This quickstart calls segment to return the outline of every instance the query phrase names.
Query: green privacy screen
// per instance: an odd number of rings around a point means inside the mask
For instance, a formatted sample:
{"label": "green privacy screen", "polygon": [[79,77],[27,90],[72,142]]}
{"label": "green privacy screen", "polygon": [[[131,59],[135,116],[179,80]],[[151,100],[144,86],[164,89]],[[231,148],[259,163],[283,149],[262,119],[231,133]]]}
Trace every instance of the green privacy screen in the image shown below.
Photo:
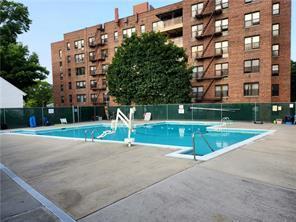
{"label": "green privacy screen", "polygon": [[249,121],[247,122],[257,121],[272,122],[277,119],[283,119],[287,116],[295,116],[295,109],[296,103],[248,103],[220,104],[216,103],[208,104],[201,103],[199,104],[172,104],[150,105],[122,106],[118,106],[108,107],[108,114],[106,115],[104,106],[78,107],[57,107],[35,108],[16,108],[0,109],[0,113],[1,129],[4,124],[11,129],[15,128],[28,127],[29,125],[29,117],[33,114],[36,118],[37,126],[41,126],[44,125],[44,119],[48,120],[50,124],[59,124],[61,118],[66,118],[68,123],[93,121],[103,119],[107,119],[107,116],[111,119],[115,119],[117,108],[120,108],[121,111],[128,116],[130,107],[136,107],[136,111],[133,117],[137,120],[143,120],[145,113],[150,112],[153,120],[157,120],[202,121],[220,121],[223,117],[227,117],[231,120],[236,121]]}

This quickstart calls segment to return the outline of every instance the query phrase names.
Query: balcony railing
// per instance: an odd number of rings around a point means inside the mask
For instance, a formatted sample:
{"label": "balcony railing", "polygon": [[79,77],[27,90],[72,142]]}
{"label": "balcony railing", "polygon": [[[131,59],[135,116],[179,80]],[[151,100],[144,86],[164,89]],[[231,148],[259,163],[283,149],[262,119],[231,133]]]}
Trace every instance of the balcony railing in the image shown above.
{"label": "balcony railing", "polygon": [[179,17],[178,17],[171,19],[160,22],[157,27],[155,31],[164,32],[175,29],[182,28],[183,26],[183,17],[181,16]]}

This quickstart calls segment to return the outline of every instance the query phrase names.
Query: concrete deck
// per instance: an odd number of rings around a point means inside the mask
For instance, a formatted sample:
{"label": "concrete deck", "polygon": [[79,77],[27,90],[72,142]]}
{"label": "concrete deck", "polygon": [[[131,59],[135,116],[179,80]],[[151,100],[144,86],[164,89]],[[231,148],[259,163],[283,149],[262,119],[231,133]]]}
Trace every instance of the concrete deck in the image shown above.
{"label": "concrete deck", "polygon": [[1,162],[60,207],[80,221],[296,221],[296,127],[270,124],[258,125],[243,123],[236,123],[231,127],[275,129],[275,133],[238,149],[206,162],[196,163],[190,160],[176,159],[164,156],[172,150],[140,146],[129,148],[120,144],[86,143],[78,141],[64,140],[11,135],[1,135]]}

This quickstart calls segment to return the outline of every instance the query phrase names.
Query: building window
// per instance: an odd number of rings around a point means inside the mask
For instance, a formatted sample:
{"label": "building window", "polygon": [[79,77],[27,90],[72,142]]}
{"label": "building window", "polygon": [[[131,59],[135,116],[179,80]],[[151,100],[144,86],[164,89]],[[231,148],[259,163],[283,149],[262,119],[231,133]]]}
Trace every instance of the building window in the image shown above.
{"label": "building window", "polygon": [[71,90],[72,88],[72,83],[70,82],[68,82],[68,89]]}
{"label": "building window", "polygon": [[110,99],[108,94],[107,93],[103,93],[103,101],[105,104],[109,103],[109,99]]}
{"label": "building window", "polygon": [[215,0],[215,9],[217,10],[221,9],[225,9],[229,7],[229,5],[228,0]]}
{"label": "building window", "polygon": [[201,99],[202,98],[204,89],[203,86],[199,86],[197,87],[193,87],[192,90],[193,95],[197,97],[199,99]]}
{"label": "building window", "polygon": [[279,96],[279,84],[272,84],[272,96]]}
{"label": "building window", "polygon": [[260,68],[260,63],[259,59],[252,59],[250,60],[245,60],[244,63],[244,73],[246,73],[259,72]]}
{"label": "building window", "polygon": [[203,45],[199,45],[197,46],[193,46],[192,49],[192,58],[194,58],[201,57],[203,53]]}
{"label": "building window", "polygon": [[77,49],[84,49],[84,40],[82,39],[83,40],[78,40],[74,42],[74,48]]}
{"label": "building window", "polygon": [[93,62],[96,60],[95,52],[93,51],[91,52],[89,52],[89,59],[92,63]]}
{"label": "building window", "polygon": [[70,42],[67,42],[67,47],[66,47],[68,51],[71,49],[71,45]]}
{"label": "building window", "polygon": [[86,88],[86,82],[84,81],[77,81],[76,84],[76,88],[79,89]]}
{"label": "building window", "polygon": [[215,88],[215,97],[228,97],[228,85],[216,85]]}
{"label": "building window", "polygon": [[86,102],[86,95],[84,94],[78,94],[77,97],[77,102],[80,103]]}
{"label": "building window", "polygon": [[91,94],[91,102],[96,103],[98,99],[98,95],[96,94]]}
{"label": "building window", "polygon": [[118,48],[119,47],[115,47],[114,50],[114,54],[117,52]]}
{"label": "building window", "polygon": [[216,42],[215,45],[215,54],[218,55],[227,55],[228,53],[228,41],[224,41],[220,42]]}
{"label": "building window", "polygon": [[81,75],[85,75],[85,67],[79,67],[77,68],[76,69],[76,74],[77,76]]}
{"label": "building window", "polygon": [[280,4],[278,3],[274,3],[272,6],[272,15],[279,15],[280,13]]}
{"label": "building window", "polygon": [[155,32],[159,31],[162,27],[163,29],[163,21],[156,21],[158,22],[153,22],[152,25],[152,30]]}
{"label": "building window", "polygon": [[70,63],[71,61],[71,56],[69,54],[67,57],[67,63]]}
{"label": "building window", "polygon": [[195,16],[201,14],[203,10],[203,8],[204,6],[202,2],[200,3],[198,3],[191,6],[192,14],[193,19]]}
{"label": "building window", "polygon": [[63,73],[61,71],[60,76],[60,80],[63,80]]}
{"label": "building window", "polygon": [[71,68],[68,68],[68,75],[70,78],[71,74]]}
{"label": "building window", "polygon": [[279,65],[277,64],[273,64],[272,67],[272,76],[278,76],[279,74]]}
{"label": "building window", "polygon": [[246,28],[249,27],[256,25],[259,25],[260,23],[260,12],[255,12],[251,13],[245,14],[244,20],[245,22],[245,26]]}
{"label": "building window", "polygon": [[220,64],[216,64],[215,67],[215,75],[218,76],[227,76],[228,74],[228,69],[229,71],[228,64],[229,63],[218,63]]}
{"label": "building window", "polygon": [[255,0],[245,0],[245,4],[248,4],[253,2]]}
{"label": "building window", "polygon": [[90,47],[91,46],[95,46],[96,45],[95,41],[95,37],[89,37],[88,42]]}
{"label": "building window", "polygon": [[279,56],[279,44],[276,44],[272,45],[272,56],[275,57]]}
{"label": "building window", "polygon": [[258,49],[260,46],[260,36],[253,36],[251,37],[246,37],[245,40],[245,50],[248,51],[254,49]]}
{"label": "building window", "polygon": [[64,96],[61,96],[60,99],[61,99],[61,103],[64,103]]}
{"label": "building window", "polygon": [[90,66],[90,75],[96,75],[96,66]]}
{"label": "building window", "polygon": [[115,31],[114,34],[114,41],[117,42],[118,40],[118,31]]}
{"label": "building window", "polygon": [[141,33],[145,33],[146,32],[145,25],[141,25],[140,28]]}
{"label": "building window", "polygon": [[133,33],[136,33],[136,29],[133,27],[134,28],[124,29],[123,32],[123,38],[127,38],[131,37]]}
{"label": "building window", "polygon": [[245,83],[244,86],[244,96],[258,96],[259,94],[259,83]]}
{"label": "building window", "polygon": [[59,51],[59,58],[61,59],[63,54],[61,48]]}
{"label": "building window", "polygon": [[275,37],[279,36],[279,32],[280,26],[279,24],[273,24],[272,27],[272,33],[273,37]]}
{"label": "building window", "polygon": [[228,18],[225,19],[220,20],[216,20],[215,23],[215,32],[216,32],[228,31]]}
{"label": "building window", "polygon": [[95,80],[91,80],[90,82],[90,86],[93,90],[93,88],[97,88],[97,81]]}
{"label": "building window", "polygon": [[101,43],[103,43],[104,44],[108,42],[108,34],[104,34],[102,35],[101,36]]}
{"label": "building window", "polygon": [[105,59],[108,57],[108,49],[104,49],[102,50],[101,51],[101,56],[104,60]]}
{"label": "building window", "polygon": [[192,26],[192,38],[195,38],[197,36],[201,36],[203,32],[203,24],[200,24]]}
{"label": "building window", "polygon": [[108,69],[109,65],[107,64],[103,64],[102,67],[102,72],[103,74],[107,74]]}
{"label": "building window", "polygon": [[80,54],[75,54],[75,63],[83,63],[84,61],[84,53]]}
{"label": "building window", "polygon": [[198,79],[202,77],[204,72],[204,67],[202,66],[197,66],[193,68],[193,74],[192,78],[197,78]]}
{"label": "building window", "polygon": [[62,83],[60,86],[60,91],[63,92],[64,90],[64,85]]}
{"label": "building window", "polygon": [[72,103],[72,95],[69,95],[68,100],[69,98],[69,103]]}

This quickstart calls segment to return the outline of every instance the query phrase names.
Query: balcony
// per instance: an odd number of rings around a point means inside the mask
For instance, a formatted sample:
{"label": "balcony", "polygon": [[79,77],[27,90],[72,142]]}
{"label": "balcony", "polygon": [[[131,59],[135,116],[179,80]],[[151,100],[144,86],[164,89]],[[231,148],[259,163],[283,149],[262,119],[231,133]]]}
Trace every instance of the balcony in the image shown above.
{"label": "balcony", "polygon": [[159,22],[158,26],[152,31],[164,32],[168,32],[172,30],[181,29],[183,28],[183,17],[181,16],[179,17],[178,17],[163,21]]}
{"label": "balcony", "polygon": [[176,38],[172,38],[168,40],[170,41],[174,44],[179,47],[183,47],[183,37],[178,37]]}
{"label": "balcony", "polygon": [[93,90],[97,90],[98,88],[98,87],[97,83],[91,83],[90,88]]}
{"label": "balcony", "polygon": [[101,39],[99,43],[98,42],[98,46],[103,46],[107,44],[108,43],[108,39]]}
{"label": "balcony", "polygon": [[103,53],[97,60],[100,61],[105,61],[108,56],[108,55]]}
{"label": "balcony", "polygon": [[97,62],[95,61],[97,60],[95,55],[93,56],[89,56],[89,61],[93,62]]}
{"label": "balcony", "polygon": [[96,46],[96,45],[95,41],[91,41],[93,42],[89,42],[89,47],[91,48],[95,48]]}

